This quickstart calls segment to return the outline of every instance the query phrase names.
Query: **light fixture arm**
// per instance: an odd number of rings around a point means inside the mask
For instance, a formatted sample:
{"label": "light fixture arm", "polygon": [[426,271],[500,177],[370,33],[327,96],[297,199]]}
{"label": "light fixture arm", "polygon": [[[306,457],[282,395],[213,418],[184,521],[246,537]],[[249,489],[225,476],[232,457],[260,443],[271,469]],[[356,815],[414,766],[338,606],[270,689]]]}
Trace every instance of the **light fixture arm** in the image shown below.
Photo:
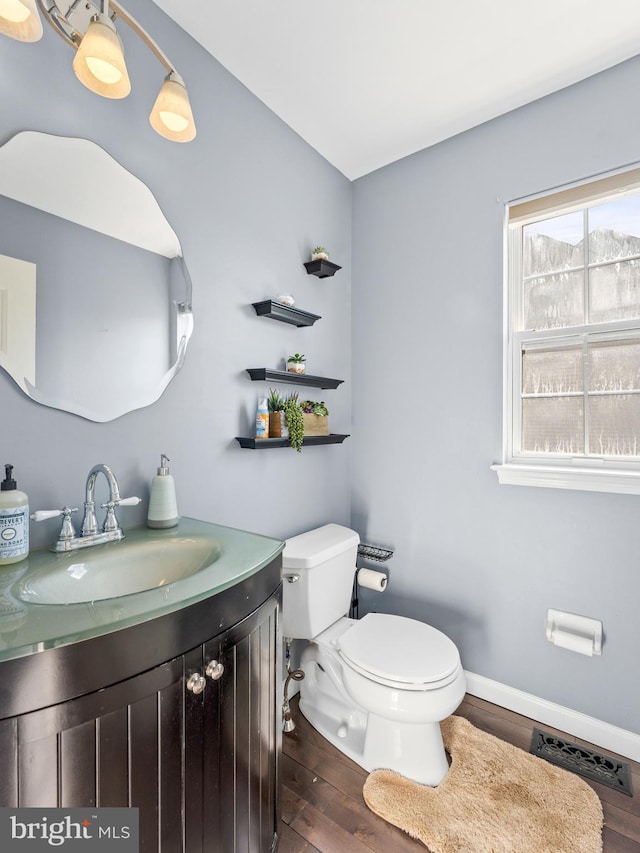
{"label": "light fixture arm", "polygon": [[178,78],[178,82],[184,83],[176,71],[175,67],[155,41],[137,21],[134,17],[130,15],[127,11],[114,0],[104,0],[106,6],[110,6],[113,10],[113,18],[118,17],[126,23],[146,45],[171,75]]}
{"label": "light fixture arm", "polygon": [[80,41],[85,32],[88,21],[97,14],[103,15],[113,21],[118,18],[128,25],[171,75],[184,85],[173,64],[159,46],[136,19],[115,0],[74,0],[69,5],[67,11],[63,12],[55,0],[36,0],[44,16],[52,25],[58,34],[71,46],[77,49]]}

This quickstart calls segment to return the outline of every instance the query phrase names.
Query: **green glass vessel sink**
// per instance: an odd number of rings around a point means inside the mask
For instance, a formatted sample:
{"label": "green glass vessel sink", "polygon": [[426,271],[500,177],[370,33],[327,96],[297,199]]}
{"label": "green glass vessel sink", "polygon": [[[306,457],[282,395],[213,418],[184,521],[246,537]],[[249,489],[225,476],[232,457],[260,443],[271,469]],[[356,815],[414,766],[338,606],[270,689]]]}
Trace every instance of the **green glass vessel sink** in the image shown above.
{"label": "green glass vessel sink", "polygon": [[162,587],[190,577],[215,563],[222,551],[219,539],[208,535],[168,535],[161,537],[150,536],[143,541],[129,540],[83,549],[64,555],[51,554],[51,558],[17,584],[16,595],[20,600],[31,604],[52,605],[85,603],[117,598]]}

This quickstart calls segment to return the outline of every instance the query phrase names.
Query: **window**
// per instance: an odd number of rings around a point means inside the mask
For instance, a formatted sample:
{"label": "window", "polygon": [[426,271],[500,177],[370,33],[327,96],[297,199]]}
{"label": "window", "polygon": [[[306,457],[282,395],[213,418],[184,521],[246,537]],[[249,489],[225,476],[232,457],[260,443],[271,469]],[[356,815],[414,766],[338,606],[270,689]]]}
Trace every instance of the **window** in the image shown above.
{"label": "window", "polygon": [[506,370],[505,462],[496,466],[500,482],[640,493],[640,170],[634,170],[513,206],[508,210],[508,324]]}

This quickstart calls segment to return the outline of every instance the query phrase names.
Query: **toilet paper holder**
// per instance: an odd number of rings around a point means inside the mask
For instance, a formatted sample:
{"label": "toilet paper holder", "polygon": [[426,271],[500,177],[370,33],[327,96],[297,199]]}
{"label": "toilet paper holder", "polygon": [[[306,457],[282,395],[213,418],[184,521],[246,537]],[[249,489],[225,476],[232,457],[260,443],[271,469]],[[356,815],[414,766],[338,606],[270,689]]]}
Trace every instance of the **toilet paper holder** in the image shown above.
{"label": "toilet paper holder", "polygon": [[602,654],[602,647],[603,631],[601,621],[591,618],[553,609],[548,609],[546,623],[546,639],[555,645],[589,656]]}

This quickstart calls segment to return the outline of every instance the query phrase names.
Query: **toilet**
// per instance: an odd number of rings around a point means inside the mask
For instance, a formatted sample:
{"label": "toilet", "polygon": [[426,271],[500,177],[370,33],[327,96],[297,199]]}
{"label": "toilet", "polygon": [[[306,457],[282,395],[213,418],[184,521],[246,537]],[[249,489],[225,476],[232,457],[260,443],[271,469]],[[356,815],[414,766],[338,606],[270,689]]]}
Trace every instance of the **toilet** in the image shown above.
{"label": "toilet", "polygon": [[385,767],[425,785],[437,786],[449,770],[439,724],[457,708],[465,695],[466,681],[456,646],[444,633],[422,622],[397,615],[370,613],[359,620],[348,619],[359,540],[357,532],[336,524],[330,524],[288,539],[283,554],[283,637],[311,641],[302,654],[300,665],[306,676],[300,683],[300,710],[313,727],[339,749],[367,771]]}

